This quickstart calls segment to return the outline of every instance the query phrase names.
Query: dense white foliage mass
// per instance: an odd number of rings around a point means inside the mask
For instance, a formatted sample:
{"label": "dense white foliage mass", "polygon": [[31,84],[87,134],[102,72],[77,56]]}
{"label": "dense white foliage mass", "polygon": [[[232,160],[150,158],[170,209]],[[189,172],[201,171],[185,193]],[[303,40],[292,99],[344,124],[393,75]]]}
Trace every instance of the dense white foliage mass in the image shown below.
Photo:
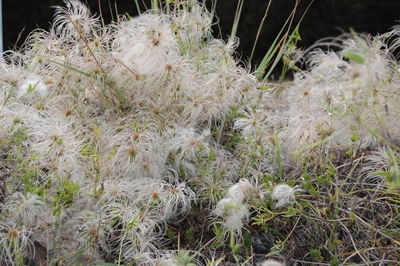
{"label": "dense white foliage mass", "polygon": [[[179,250],[166,250],[169,225],[177,225],[188,215],[193,215],[193,206],[206,213],[205,228],[213,225],[220,229],[224,241],[231,233],[239,242],[253,212],[289,208],[297,204],[297,195],[306,194],[310,188],[301,188],[304,167],[338,160],[364,150],[372,150],[363,162],[359,177],[375,189],[386,186],[386,180],[378,171],[398,172],[398,149],[393,149],[400,141],[400,69],[391,52],[399,45],[399,29],[375,38],[355,36],[345,37],[338,52],[315,50],[305,56],[309,70],[296,72],[294,82],[281,92],[270,89],[239,63],[234,54],[237,43],[233,38],[227,43],[211,35],[212,15],[197,1],[177,1],[169,12],[151,10],[134,18],[122,17],[116,22],[106,26],[78,0],[67,0],[64,7],[57,7],[53,24],[49,31],[38,30],[32,33],[21,51],[8,51],[3,54],[0,64],[0,173],[2,180],[0,215],[0,265],[15,265],[34,260],[46,264],[59,262],[88,264],[115,262],[133,265],[185,265],[178,258],[190,255]],[[208,253],[191,259],[197,264],[203,264]],[[274,260],[267,260],[261,265],[284,265]]]}

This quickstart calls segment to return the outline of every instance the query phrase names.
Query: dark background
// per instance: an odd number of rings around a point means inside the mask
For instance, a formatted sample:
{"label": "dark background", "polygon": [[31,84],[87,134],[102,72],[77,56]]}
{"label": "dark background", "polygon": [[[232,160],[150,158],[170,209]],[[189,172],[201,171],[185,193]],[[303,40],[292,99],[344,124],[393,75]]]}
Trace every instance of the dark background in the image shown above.
{"label": "dark background", "polygon": [[[301,41],[298,46],[307,47],[322,37],[335,36],[344,31],[349,31],[350,27],[359,32],[365,32],[373,34],[386,32],[400,20],[400,0],[315,0],[305,17],[300,28]],[[48,29],[52,20],[53,10],[51,6],[64,4],[62,0],[3,0],[4,38],[4,49],[15,49],[21,45],[29,32],[38,27]],[[238,35],[240,39],[240,45],[238,51],[240,57],[246,62],[249,58],[259,24],[264,14],[268,0],[244,0],[243,12],[238,30]],[[272,0],[272,4],[258,43],[253,62],[256,63],[260,61],[282,26],[294,6],[295,0]],[[118,13],[134,15],[137,13],[134,0],[85,0],[94,13],[99,13],[99,1],[102,7],[103,17],[110,22],[112,13],[115,19],[115,6],[117,6]],[[217,11],[221,27],[221,37],[226,39],[230,32],[238,0],[218,0]],[[298,12],[299,16],[302,14],[311,0],[302,0]],[[219,35],[219,28],[214,28],[215,35]],[[148,0],[143,1],[149,3]]]}

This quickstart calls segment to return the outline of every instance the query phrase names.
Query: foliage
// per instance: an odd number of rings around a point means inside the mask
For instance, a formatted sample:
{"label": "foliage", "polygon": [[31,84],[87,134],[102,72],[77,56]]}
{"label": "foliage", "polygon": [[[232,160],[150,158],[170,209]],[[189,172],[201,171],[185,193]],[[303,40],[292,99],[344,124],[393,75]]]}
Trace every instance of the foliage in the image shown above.
{"label": "foliage", "polygon": [[[1,174],[0,263],[7,265],[25,264],[144,265],[217,265],[231,262],[240,265],[283,265],[278,260],[290,263],[369,264],[379,263],[390,264],[399,261],[399,200],[400,130],[396,123],[400,117],[400,75],[396,52],[400,44],[400,27],[395,27],[391,32],[373,37],[350,33],[328,42],[335,50],[323,47],[324,42],[304,51],[296,47],[300,39],[298,23],[294,23],[295,13],[290,16],[264,60],[254,73],[243,67],[235,55],[243,1],[239,1],[230,39],[226,42],[212,36],[214,9],[210,12],[198,1],[169,1],[163,6],[152,0],[152,8],[137,17],[123,16],[108,26],[79,0],[71,0],[56,9],[54,22],[49,31],[34,31],[21,51],[4,52],[0,66],[0,168]],[[285,65],[282,80],[288,71],[294,71],[294,81],[275,84],[270,81],[271,72],[281,59]]]}

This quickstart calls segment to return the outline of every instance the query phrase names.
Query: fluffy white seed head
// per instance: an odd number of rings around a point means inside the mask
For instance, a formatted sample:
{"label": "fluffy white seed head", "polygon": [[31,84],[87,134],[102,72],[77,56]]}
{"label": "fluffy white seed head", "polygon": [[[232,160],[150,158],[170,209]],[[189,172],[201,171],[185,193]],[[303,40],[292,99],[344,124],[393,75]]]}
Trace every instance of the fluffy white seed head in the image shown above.
{"label": "fluffy white seed head", "polygon": [[16,90],[15,95],[18,99],[23,97],[29,99],[31,99],[35,97],[41,97],[41,98],[45,97],[49,94],[49,90],[40,76],[33,74],[29,74],[28,76],[23,79],[19,82],[18,82]]}
{"label": "fluffy white seed head", "polygon": [[253,185],[246,179],[241,179],[240,181],[231,187],[229,189],[226,197],[229,198],[234,199],[240,202],[243,202],[254,190],[255,189]]}
{"label": "fluffy white seed head", "polygon": [[16,223],[22,222],[25,226],[34,226],[38,217],[42,215],[44,202],[42,198],[35,194],[27,193],[26,195],[20,192],[17,192],[8,197],[5,203],[4,208],[7,212],[12,220]]}
{"label": "fluffy white seed head", "polygon": [[215,208],[214,213],[216,215],[224,218],[223,226],[229,231],[240,232],[243,226],[243,222],[247,220],[250,214],[248,206],[239,201],[235,199],[229,198],[224,198],[219,201]]}
{"label": "fluffy white seed head", "polygon": [[274,187],[272,193],[271,197],[272,199],[277,201],[275,208],[281,208],[293,204],[295,200],[295,193],[296,189],[286,184],[279,184]]}
{"label": "fluffy white seed head", "polygon": [[0,263],[3,265],[14,265],[20,255],[30,259],[34,254],[34,248],[32,240],[30,239],[31,231],[25,227],[18,226],[15,224],[9,224],[1,222],[0,225]]}
{"label": "fluffy white seed head", "polygon": [[399,127],[393,124],[399,113],[399,106],[400,92],[398,88],[399,81],[397,71],[383,36],[374,37],[366,36],[360,36],[354,37],[344,36],[337,45],[342,48],[337,52],[324,52],[318,49],[307,54],[309,71],[295,75],[294,85],[288,90],[288,99],[290,104],[286,112],[289,119],[288,125],[282,130],[283,147],[290,153],[301,150],[316,157],[330,156],[332,152],[343,153],[352,147],[358,149],[365,149],[378,146],[381,139],[391,142],[397,142],[400,138]]}
{"label": "fluffy white seed head", "polygon": [[363,182],[367,183],[370,185],[374,184],[379,187],[389,180],[386,178],[388,177],[378,174],[384,172],[389,172],[393,176],[398,176],[400,173],[400,169],[399,167],[400,163],[400,159],[399,153],[390,149],[386,147],[379,147],[378,149],[373,151],[365,157],[361,171],[363,178]]}
{"label": "fluffy white seed head", "polygon": [[285,266],[285,264],[276,260],[272,259],[269,259],[264,261],[259,265],[262,266]]}
{"label": "fluffy white seed head", "polygon": [[59,6],[55,7],[56,11],[54,17],[54,24],[53,26],[56,32],[63,38],[83,38],[87,36],[97,25],[98,21],[96,18],[92,17],[90,11],[85,4],[78,0],[64,0],[66,7],[61,7]]}
{"label": "fluffy white seed head", "polygon": [[147,78],[161,73],[165,73],[165,67],[169,64],[173,65],[180,61],[179,47],[172,30],[169,18],[163,15],[156,15],[148,13],[136,18],[131,19],[120,24],[113,43],[115,58],[122,62],[131,69],[136,71],[141,75],[145,75]]}
{"label": "fluffy white seed head", "polygon": [[263,123],[266,118],[266,114],[265,110],[263,110],[259,109],[259,110],[252,111],[250,110],[246,110],[243,114],[244,117],[236,119],[234,124],[234,128],[241,129],[243,133],[244,136],[253,136],[261,131],[265,130],[265,125],[264,127]]}

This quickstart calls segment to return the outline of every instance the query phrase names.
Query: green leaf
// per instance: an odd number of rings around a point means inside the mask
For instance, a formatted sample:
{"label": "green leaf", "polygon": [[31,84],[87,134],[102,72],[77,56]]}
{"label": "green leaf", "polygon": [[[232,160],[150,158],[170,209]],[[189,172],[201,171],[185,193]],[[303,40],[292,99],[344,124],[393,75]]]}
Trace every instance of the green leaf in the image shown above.
{"label": "green leaf", "polygon": [[316,249],[311,249],[309,252],[309,253],[313,258],[319,262],[322,262],[324,258],[323,257],[320,250]]}
{"label": "green leaf", "polygon": [[350,60],[361,64],[365,63],[365,59],[361,56],[353,53],[345,53],[344,52],[343,57]]}
{"label": "green leaf", "polygon": [[336,258],[332,258],[331,260],[330,258],[329,264],[333,266],[336,266],[340,264],[338,260]]}
{"label": "green leaf", "polygon": [[32,93],[35,89],[37,82],[33,87],[32,84],[29,84],[27,91],[27,93]]}
{"label": "green leaf", "polygon": [[214,261],[215,260],[211,261],[208,259],[207,260],[207,264],[205,265],[210,266],[216,266],[220,264],[225,258],[225,256],[224,256],[220,258]]}
{"label": "green leaf", "polygon": [[359,138],[359,135],[355,132],[354,131],[350,137],[350,139],[352,142],[356,142]]}

